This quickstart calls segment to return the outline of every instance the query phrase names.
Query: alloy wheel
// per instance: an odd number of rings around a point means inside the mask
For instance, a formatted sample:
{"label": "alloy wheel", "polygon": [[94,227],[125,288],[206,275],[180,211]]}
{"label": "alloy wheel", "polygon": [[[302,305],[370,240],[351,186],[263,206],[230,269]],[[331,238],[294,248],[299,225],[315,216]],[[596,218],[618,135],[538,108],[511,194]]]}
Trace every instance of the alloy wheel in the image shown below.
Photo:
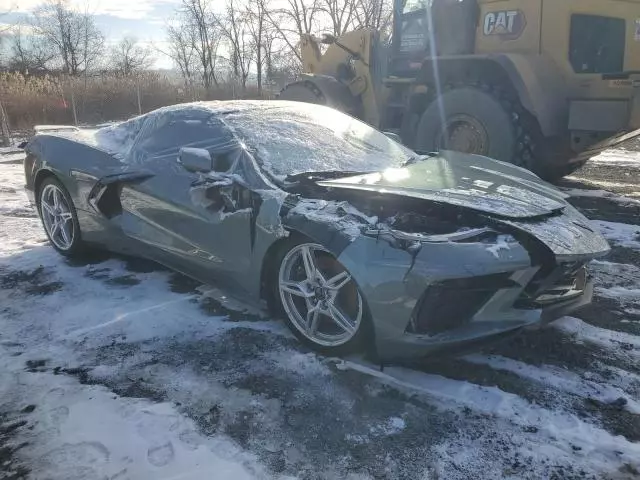
{"label": "alloy wheel", "polygon": [[48,184],[43,189],[40,198],[41,214],[44,227],[52,243],[61,250],[65,251],[70,249],[73,244],[75,234],[75,230],[71,208],[60,188],[53,184]]}
{"label": "alloy wheel", "polygon": [[358,333],[363,315],[363,302],[359,291],[351,276],[332,254],[319,244],[303,243],[292,248],[282,260],[278,278],[280,296],[285,312],[293,325],[299,332],[315,344],[324,347],[338,347],[347,343]]}

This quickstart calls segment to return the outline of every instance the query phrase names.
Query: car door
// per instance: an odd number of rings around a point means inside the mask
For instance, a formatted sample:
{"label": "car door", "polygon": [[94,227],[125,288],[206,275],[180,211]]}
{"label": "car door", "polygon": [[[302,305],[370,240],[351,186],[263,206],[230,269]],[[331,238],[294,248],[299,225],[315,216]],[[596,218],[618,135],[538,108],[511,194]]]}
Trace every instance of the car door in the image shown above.
{"label": "car door", "polygon": [[188,110],[161,112],[147,124],[125,160],[133,167],[151,171],[153,175],[141,182],[123,185],[120,196],[123,209],[122,228],[127,235],[145,243],[150,248],[146,254],[163,263],[205,281],[218,278],[235,284],[249,268],[250,254],[250,231],[252,218],[256,213],[251,205],[249,189],[238,182],[216,182],[205,173],[189,172],[178,163],[178,154],[181,147],[205,148],[216,157],[221,170],[230,167],[235,141],[221,122],[215,120],[210,111]]}

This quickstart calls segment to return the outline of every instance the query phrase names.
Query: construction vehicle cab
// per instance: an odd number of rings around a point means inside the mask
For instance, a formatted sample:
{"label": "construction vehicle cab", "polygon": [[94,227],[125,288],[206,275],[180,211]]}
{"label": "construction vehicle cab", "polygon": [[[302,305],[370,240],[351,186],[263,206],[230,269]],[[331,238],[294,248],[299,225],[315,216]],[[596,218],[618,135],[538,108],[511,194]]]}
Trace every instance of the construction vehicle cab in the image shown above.
{"label": "construction vehicle cab", "polygon": [[520,165],[548,177],[556,177],[568,173],[596,153],[640,132],[632,132],[640,128],[640,0],[395,0],[393,30],[389,41],[381,41],[379,32],[368,30],[352,31],[337,39],[328,38],[326,53],[320,54],[319,40],[306,35],[301,42],[305,74],[300,81],[285,87],[280,98],[327,104],[348,111],[380,129],[398,132],[406,144],[418,150],[451,149],[488,156]]}

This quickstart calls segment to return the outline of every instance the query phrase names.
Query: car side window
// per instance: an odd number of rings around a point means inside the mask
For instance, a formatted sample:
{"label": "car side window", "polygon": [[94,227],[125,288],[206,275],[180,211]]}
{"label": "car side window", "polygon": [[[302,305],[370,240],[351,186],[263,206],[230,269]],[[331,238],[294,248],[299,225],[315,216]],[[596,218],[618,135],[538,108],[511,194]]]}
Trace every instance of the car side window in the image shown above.
{"label": "car side window", "polygon": [[234,137],[224,124],[210,112],[204,110],[193,109],[188,110],[161,112],[149,121],[133,149],[132,155],[133,161],[152,162],[167,158],[172,161],[176,158],[180,148],[184,147],[207,148],[212,156],[218,157],[221,165],[227,160],[226,155],[233,147]]}

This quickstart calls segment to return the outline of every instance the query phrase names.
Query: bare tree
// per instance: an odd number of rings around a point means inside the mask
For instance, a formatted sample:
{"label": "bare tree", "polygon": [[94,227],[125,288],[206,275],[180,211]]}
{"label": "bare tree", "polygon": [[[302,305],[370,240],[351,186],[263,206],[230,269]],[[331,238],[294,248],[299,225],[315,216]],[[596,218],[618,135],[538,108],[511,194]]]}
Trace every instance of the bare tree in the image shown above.
{"label": "bare tree", "polygon": [[289,49],[291,53],[295,55],[298,61],[302,61],[298,46],[300,39],[303,34],[312,34],[318,25],[317,18],[321,12],[319,8],[320,0],[286,0],[287,4],[280,8],[273,10],[265,10],[265,15],[271,25],[277,33],[280,41],[284,43]]}
{"label": "bare tree", "polygon": [[[342,35],[353,28],[352,23],[354,19],[357,6],[361,0],[318,0],[318,10],[324,13],[328,18],[333,30],[333,35],[338,36]],[[378,0],[364,0],[372,3]]]}
{"label": "bare tree", "polygon": [[230,61],[234,78],[239,79],[243,90],[246,90],[246,85],[254,55],[249,27],[250,22],[246,10],[241,10],[234,4],[234,0],[228,0],[226,7],[226,17],[219,24],[229,45],[230,53]]}
{"label": "bare tree", "polygon": [[211,5],[207,0],[182,0],[181,15],[181,22],[177,28],[183,29],[179,39],[186,41],[198,60],[198,67],[202,76],[203,85],[208,92],[212,86],[218,86],[218,79],[216,75],[218,52],[223,36],[220,19],[212,10]]}
{"label": "bare tree", "polygon": [[55,52],[44,38],[38,35],[28,35],[24,34],[22,26],[18,25],[13,30],[10,40],[10,55],[8,65],[10,69],[18,71],[24,74],[35,71],[47,71],[49,62],[55,58]]}
{"label": "bare tree", "polygon": [[391,27],[393,11],[393,4],[392,0],[355,0],[354,19],[354,24],[356,28],[371,28],[379,31],[384,36],[389,34],[389,28]]}
{"label": "bare tree", "polygon": [[269,28],[266,16],[269,0],[257,0],[254,4],[246,6],[245,16],[247,20],[247,27],[250,35],[251,47],[255,54],[255,60],[257,75],[257,87],[259,92],[262,92],[263,75],[264,71],[268,66],[274,39],[273,28]]}
{"label": "bare tree", "polygon": [[110,49],[110,66],[118,75],[125,76],[130,76],[150,68],[154,61],[152,50],[148,47],[141,46],[135,37],[126,36]]}
{"label": "bare tree", "polygon": [[70,75],[78,75],[99,62],[103,49],[104,37],[95,24],[93,17],[88,12],[82,13],[76,12],[70,8],[66,0],[50,0],[34,11],[34,25],[38,34],[45,38],[56,52],[56,59],[60,64],[62,71]]}
{"label": "bare tree", "polygon": [[168,51],[161,51],[170,58],[179,69],[187,89],[193,89],[193,78],[194,74],[197,69],[197,54],[189,37],[180,26],[167,26],[167,33]]}

